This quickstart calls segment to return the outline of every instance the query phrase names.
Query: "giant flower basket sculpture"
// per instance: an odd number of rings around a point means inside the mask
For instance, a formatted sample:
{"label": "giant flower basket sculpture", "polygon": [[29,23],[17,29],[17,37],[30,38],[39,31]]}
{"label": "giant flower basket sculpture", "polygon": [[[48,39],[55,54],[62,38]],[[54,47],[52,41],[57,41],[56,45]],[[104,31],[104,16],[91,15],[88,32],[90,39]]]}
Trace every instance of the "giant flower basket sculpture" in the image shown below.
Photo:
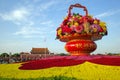
{"label": "giant flower basket sculpture", "polygon": [[[65,46],[66,51],[70,53],[70,55],[90,55],[90,53],[94,51],[97,47],[96,43],[94,41],[101,39],[105,35],[107,35],[107,30],[105,22],[103,22],[98,19],[91,17],[93,16],[88,15],[88,12],[86,7],[79,4],[73,4],[75,5],[70,5],[69,9],[68,14],[65,19],[64,19],[62,23],[57,29],[57,39],[58,39],[63,42],[67,42]],[[83,8],[84,12],[85,10],[85,15],[80,15],[78,12],[77,14],[75,13],[72,14],[71,11],[74,7],[79,8]]]}

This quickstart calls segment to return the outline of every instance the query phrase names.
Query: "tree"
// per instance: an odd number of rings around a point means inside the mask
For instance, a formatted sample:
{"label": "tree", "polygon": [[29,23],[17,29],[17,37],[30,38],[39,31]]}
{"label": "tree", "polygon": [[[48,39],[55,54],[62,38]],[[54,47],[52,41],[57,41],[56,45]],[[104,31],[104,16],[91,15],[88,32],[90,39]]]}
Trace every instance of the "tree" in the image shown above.
{"label": "tree", "polygon": [[20,54],[18,53],[16,53],[11,56],[15,57],[20,57]]}
{"label": "tree", "polygon": [[62,53],[58,54],[61,56],[68,56],[68,54]]}
{"label": "tree", "polygon": [[7,53],[2,53],[0,56],[3,57],[9,57],[9,54]]}

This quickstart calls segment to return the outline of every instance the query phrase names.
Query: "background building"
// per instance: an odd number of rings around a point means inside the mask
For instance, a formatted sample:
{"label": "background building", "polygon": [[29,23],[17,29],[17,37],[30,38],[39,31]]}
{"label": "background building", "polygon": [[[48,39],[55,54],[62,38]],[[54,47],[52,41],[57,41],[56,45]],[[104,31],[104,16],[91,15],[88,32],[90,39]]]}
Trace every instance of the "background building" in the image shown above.
{"label": "background building", "polygon": [[37,60],[48,57],[54,56],[53,52],[52,55],[49,50],[47,49],[49,48],[31,48],[33,49],[29,52],[31,53],[22,52],[20,53],[20,57],[22,61],[33,60]]}

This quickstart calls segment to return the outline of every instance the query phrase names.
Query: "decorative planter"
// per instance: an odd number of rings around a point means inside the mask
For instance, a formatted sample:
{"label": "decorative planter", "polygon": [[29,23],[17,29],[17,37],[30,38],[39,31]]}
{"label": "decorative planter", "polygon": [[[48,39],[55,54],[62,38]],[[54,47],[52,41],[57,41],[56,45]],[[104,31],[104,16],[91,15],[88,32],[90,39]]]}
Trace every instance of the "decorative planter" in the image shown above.
{"label": "decorative planter", "polygon": [[[97,47],[96,43],[94,41],[102,39],[103,36],[106,35],[107,35],[107,30],[106,25],[105,23],[100,21],[100,20],[95,18],[95,19],[91,17],[93,16],[88,15],[88,11],[87,11],[86,7],[79,4],[74,4],[76,5],[70,5],[68,13],[68,16],[65,18],[60,26],[59,28],[58,26],[57,33],[57,39],[58,39],[62,42],[66,42],[66,43],[65,47],[66,51],[70,53],[70,55],[80,55],[78,56],[85,55],[90,55],[90,53],[94,51]],[[79,13],[75,14],[76,13],[71,14],[71,10],[74,8],[72,7],[83,8],[85,12],[85,16],[80,15]]]}
{"label": "decorative planter", "polygon": [[90,53],[94,51],[95,49],[96,51],[97,46],[95,42],[93,41],[101,38],[103,37],[99,35],[99,38],[98,36],[96,37],[93,35],[78,35],[80,34],[72,36],[67,36],[60,39],[62,42],[66,42],[65,49],[66,51],[70,53],[70,55],[77,55],[81,56],[90,55]]}
{"label": "decorative planter", "polygon": [[89,40],[81,39],[74,39],[66,43],[65,47],[66,51],[67,51],[72,55],[90,55],[91,51],[92,53],[96,48],[97,47],[95,43],[94,42],[94,41],[87,39]]}

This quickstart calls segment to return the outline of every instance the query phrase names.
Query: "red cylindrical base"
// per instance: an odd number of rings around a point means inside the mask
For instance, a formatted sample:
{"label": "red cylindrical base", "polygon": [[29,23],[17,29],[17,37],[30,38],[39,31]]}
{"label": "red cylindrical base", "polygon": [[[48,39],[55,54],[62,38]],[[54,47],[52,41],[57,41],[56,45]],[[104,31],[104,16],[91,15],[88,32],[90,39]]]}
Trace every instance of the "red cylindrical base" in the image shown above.
{"label": "red cylindrical base", "polygon": [[66,51],[70,53],[70,55],[80,55],[80,56],[84,55],[82,56],[86,55],[90,55],[90,53],[94,51],[97,47],[96,43],[95,42],[91,40],[88,40],[84,39],[86,40],[82,39],[77,39],[69,41],[68,41],[65,46]]}

